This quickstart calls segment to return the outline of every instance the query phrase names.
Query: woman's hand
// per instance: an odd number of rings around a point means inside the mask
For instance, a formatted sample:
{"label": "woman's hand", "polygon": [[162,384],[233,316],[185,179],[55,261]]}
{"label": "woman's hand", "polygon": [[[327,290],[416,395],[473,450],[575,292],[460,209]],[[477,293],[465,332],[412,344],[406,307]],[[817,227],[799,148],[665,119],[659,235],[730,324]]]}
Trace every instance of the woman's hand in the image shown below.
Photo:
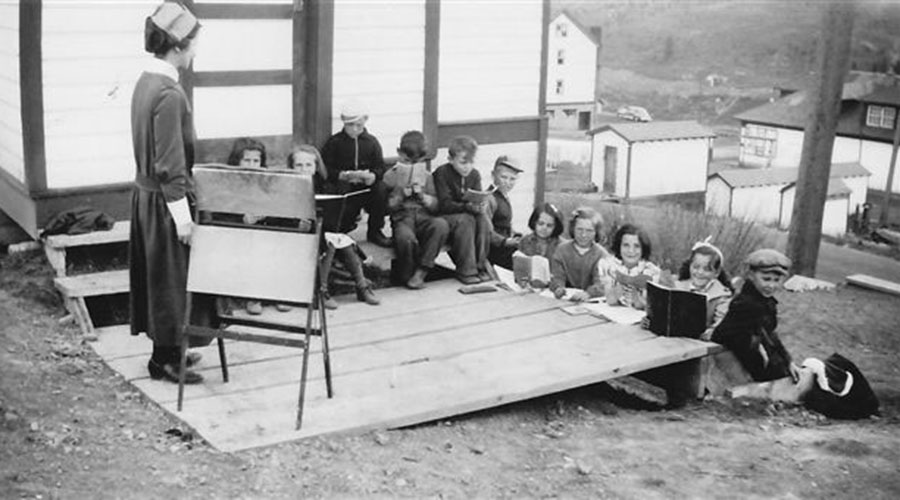
{"label": "woman's hand", "polygon": [[182,224],[176,225],[177,236],[180,242],[186,245],[191,245],[191,236],[193,227],[193,223],[189,222]]}

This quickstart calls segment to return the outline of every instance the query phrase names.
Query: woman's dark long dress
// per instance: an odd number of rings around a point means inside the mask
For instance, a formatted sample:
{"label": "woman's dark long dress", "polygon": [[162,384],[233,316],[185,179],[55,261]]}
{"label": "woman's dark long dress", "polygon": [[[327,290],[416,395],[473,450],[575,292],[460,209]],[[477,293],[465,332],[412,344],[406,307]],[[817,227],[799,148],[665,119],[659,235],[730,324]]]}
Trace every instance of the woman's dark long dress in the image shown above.
{"label": "woman's dark long dress", "polygon": [[131,332],[133,336],[145,331],[157,346],[177,346],[185,312],[187,271],[189,247],[179,241],[175,224],[165,204],[190,195],[195,136],[190,105],[184,90],[171,76],[153,72],[144,72],[136,84],[132,100],[131,114],[134,154],[137,170],[133,195],[130,240],[130,282]]}

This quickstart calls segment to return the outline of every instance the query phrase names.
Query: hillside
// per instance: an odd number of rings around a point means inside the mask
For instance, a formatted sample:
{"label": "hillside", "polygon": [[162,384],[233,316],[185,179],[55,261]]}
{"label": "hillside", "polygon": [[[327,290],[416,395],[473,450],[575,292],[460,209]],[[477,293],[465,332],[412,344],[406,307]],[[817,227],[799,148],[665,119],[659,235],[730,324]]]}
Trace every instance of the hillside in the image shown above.
{"label": "hillside", "polygon": [[[778,0],[613,0],[555,0],[552,5],[554,13],[565,8],[587,27],[599,26],[602,30],[601,80],[608,102],[613,107],[628,103],[644,105],[657,119],[694,117],[710,124],[725,123],[734,113],[765,101],[773,86],[804,87],[815,63],[816,43],[821,31],[821,2]],[[853,67],[866,70],[879,70],[900,60],[900,2],[883,0],[860,3],[854,30]],[[712,73],[727,77],[727,84],[713,89],[703,86],[703,79]]]}

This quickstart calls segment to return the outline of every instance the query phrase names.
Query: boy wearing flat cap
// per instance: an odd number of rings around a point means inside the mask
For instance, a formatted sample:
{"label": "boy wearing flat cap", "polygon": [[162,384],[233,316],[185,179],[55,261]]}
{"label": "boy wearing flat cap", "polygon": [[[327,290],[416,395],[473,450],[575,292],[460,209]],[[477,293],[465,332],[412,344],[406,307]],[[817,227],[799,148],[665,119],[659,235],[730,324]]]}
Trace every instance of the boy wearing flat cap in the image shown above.
{"label": "boy wearing flat cap", "polygon": [[800,368],[794,364],[776,332],[777,324],[777,300],[772,296],[781,289],[789,273],[791,262],[786,256],[773,249],[761,249],[751,253],[744,262],[747,267],[746,279],[740,292],[731,302],[727,314],[713,332],[712,341],[722,344],[732,352],[756,382],[774,380],[790,376],[795,381],[799,379]]}
{"label": "boy wearing flat cap", "polygon": [[367,233],[367,239],[374,244],[389,248],[393,242],[382,231],[387,210],[388,190],[382,181],[385,168],[382,147],[377,139],[367,131],[366,124],[369,117],[368,112],[362,103],[350,100],[341,110],[342,130],[331,136],[322,147],[321,153],[328,175],[328,183],[339,187],[341,192],[345,193],[370,188],[370,193],[347,198],[339,232],[348,233],[355,229],[360,212],[364,208],[369,215]]}
{"label": "boy wearing flat cap", "polygon": [[488,260],[492,263],[508,269],[512,269],[512,255],[518,248],[522,235],[512,231],[512,209],[508,194],[514,187],[519,175],[523,171],[518,161],[504,154],[496,159],[492,173],[493,181],[493,190],[486,207],[486,214],[492,225]]}

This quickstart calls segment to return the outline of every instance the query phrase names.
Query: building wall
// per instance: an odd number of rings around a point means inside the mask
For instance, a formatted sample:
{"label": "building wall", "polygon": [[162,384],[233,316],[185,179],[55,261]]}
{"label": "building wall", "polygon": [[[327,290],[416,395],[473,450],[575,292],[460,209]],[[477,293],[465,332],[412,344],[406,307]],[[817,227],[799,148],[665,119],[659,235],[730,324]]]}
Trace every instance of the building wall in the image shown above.
{"label": "building wall", "polygon": [[[861,152],[860,163],[871,172],[868,182],[868,186],[873,189],[884,191],[886,187],[892,148],[891,144],[866,140],[861,142]],[[895,172],[892,187],[894,193],[900,192],[900,170],[895,162]],[[900,163],[899,157],[897,163]]]}
{"label": "building wall", "polygon": [[[823,212],[822,233],[828,235],[837,237],[847,233],[848,208],[850,204],[848,196],[840,196],[842,197],[827,198]],[[793,205],[796,193],[796,188],[792,187],[783,191],[781,199],[781,215],[779,223],[779,227],[786,230],[789,229],[792,216]]]}
{"label": "building wall", "polygon": [[0,168],[17,180],[24,183],[24,156],[23,151],[19,77],[19,9],[18,2],[0,4]]}
{"label": "building wall", "polygon": [[762,223],[777,223],[780,215],[781,199],[781,190],[785,184],[777,185],[742,188],[737,188],[732,191],[731,216],[737,218],[741,218]]}
{"label": "building wall", "polygon": [[567,161],[577,165],[591,166],[591,139],[586,136],[582,138],[547,137],[547,166],[548,170],[557,168],[562,162]]}
{"label": "building wall", "polygon": [[629,197],[636,197],[704,191],[706,184],[710,138],[684,140],[637,142],[632,145],[632,151]]}
{"label": "building wall", "polygon": [[854,212],[858,205],[862,211],[862,206],[866,201],[869,182],[869,176],[858,176],[856,177],[846,177],[841,179],[851,190],[848,201],[848,213]]}
{"label": "building wall", "polygon": [[143,51],[143,36],[144,20],[157,2],[101,3],[84,0],[74,0],[70,2],[43,2],[42,32],[45,142],[47,189],[100,185],[127,181],[133,178],[134,170],[130,130],[130,100],[134,85],[148,56]]}
{"label": "building wall", "polygon": [[380,140],[386,156],[393,156],[403,133],[409,130],[422,130],[425,52],[425,0],[388,3],[374,2],[369,3],[356,0],[336,0],[334,7],[334,50],[332,130],[341,129],[340,110],[348,100],[357,100],[369,107],[370,117],[367,128]]}
{"label": "building wall", "polygon": [[[550,130],[560,130],[575,131],[582,130],[586,133],[591,127],[594,114],[594,105],[590,102],[579,103],[547,104],[548,126]],[[588,113],[589,118],[586,124],[580,123],[580,117],[582,113]]]}
{"label": "building wall", "polygon": [[[548,44],[549,52],[546,97],[548,104],[571,102],[587,102],[592,103],[594,99],[596,62],[596,46],[591,39],[575,26],[565,14],[560,14],[550,24]],[[566,36],[561,36],[557,29],[558,25],[564,25]],[[562,93],[556,93],[557,81],[563,81]],[[559,65],[558,58],[559,51],[563,51],[563,63]]]}
{"label": "building wall", "polygon": [[592,144],[591,181],[599,190],[604,191],[605,157],[606,146],[616,148],[616,166],[615,190],[612,194],[622,197],[626,196],[627,167],[631,146],[626,140],[610,129],[593,135]]}
{"label": "building wall", "polygon": [[[483,188],[487,188],[492,182],[491,173],[495,159],[501,155],[508,155],[522,160],[523,171],[519,176],[515,186],[509,195],[513,211],[513,229],[526,234],[530,231],[527,226],[528,219],[534,206],[534,198],[537,167],[538,142],[532,142],[523,142],[481,145],[478,149],[475,162],[475,167],[481,175]],[[437,151],[437,155],[432,165],[432,170],[447,162],[448,152],[447,148],[442,148]]]}
{"label": "building wall", "polygon": [[541,88],[535,83],[540,81],[543,16],[543,6],[541,0],[520,0],[513,5],[505,2],[448,1],[441,1],[440,15],[441,21],[439,70],[438,117],[439,123],[482,120],[494,120],[507,117],[538,116]]}
{"label": "building wall", "polygon": [[705,197],[705,202],[706,210],[716,215],[725,216],[730,216],[731,196],[731,188],[720,177],[714,177],[708,180]]}

